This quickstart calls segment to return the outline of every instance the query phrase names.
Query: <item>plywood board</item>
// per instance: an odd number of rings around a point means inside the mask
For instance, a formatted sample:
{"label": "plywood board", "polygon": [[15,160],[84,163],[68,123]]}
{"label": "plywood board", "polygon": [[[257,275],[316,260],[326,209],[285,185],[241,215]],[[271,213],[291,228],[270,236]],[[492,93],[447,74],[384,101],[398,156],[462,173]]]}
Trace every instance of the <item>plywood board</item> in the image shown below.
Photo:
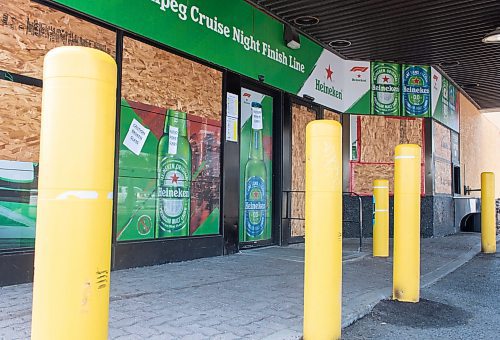
{"label": "plywood board", "polygon": [[423,120],[417,118],[413,119],[392,117],[374,116],[359,116],[360,126],[361,162],[374,163],[389,163],[394,161],[394,150],[397,145],[410,143],[413,144],[423,145],[422,134],[423,136]]}
{"label": "plywood board", "polygon": [[100,49],[114,56],[115,52],[115,33],[108,30],[75,17],[28,0],[0,0],[0,69],[40,79],[42,78],[43,59],[46,53],[53,48],[60,46],[85,46]]}
{"label": "plywood board", "polygon": [[434,121],[433,122],[433,135],[434,153],[434,157],[447,162],[451,162],[451,141],[450,130],[444,126]]}
{"label": "plywood board", "polygon": [[340,122],[340,114],[337,113],[327,109],[324,109],[324,119],[330,120],[334,120]]}
{"label": "plywood board", "polygon": [[217,120],[221,120],[222,100],[222,73],[216,70],[160,49],[129,38],[124,38],[124,51],[122,85],[122,94],[126,99],[151,105],[180,110],[201,117]]}
{"label": "plywood board", "polygon": [[434,192],[437,194],[447,194],[452,195],[452,178],[451,163],[449,162],[443,161],[439,159],[434,159]]}
{"label": "plywood board", "polygon": [[34,162],[38,162],[39,158],[40,128],[41,96],[42,92],[41,88],[0,80],[0,100],[1,104],[0,109],[0,160],[4,160]]}
{"label": "plywood board", "polygon": [[378,164],[356,163],[351,163],[352,169],[351,173],[352,175],[352,191],[358,194],[365,195],[373,195],[373,184],[374,180],[379,179],[385,179],[389,181],[389,192],[393,194],[394,188],[394,164]]}
{"label": "plywood board", "polygon": [[[306,159],[305,155],[306,139],[306,127],[308,123],[316,119],[316,112],[305,106],[294,104],[292,106],[292,167],[291,171],[292,179],[291,191],[300,191],[300,192],[291,194],[291,217],[296,218],[304,218],[305,204],[305,196],[301,191],[305,191],[305,163]],[[291,223],[292,236],[303,236],[305,232],[305,225],[303,220],[292,220]]]}

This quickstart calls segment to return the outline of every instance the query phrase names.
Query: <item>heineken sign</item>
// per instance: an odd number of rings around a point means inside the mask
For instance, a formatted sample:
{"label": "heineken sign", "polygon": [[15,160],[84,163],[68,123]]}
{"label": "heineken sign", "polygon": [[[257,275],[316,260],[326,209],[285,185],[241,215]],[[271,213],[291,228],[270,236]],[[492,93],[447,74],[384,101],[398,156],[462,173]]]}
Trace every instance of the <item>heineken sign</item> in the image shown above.
{"label": "heineken sign", "polygon": [[460,98],[455,86],[454,86],[435,69],[431,66],[431,97],[432,105],[431,109],[432,113],[432,117],[441,123],[455,131],[459,132],[459,102]]}
{"label": "heineken sign", "polygon": [[[301,36],[301,47],[295,50],[288,48],[283,39],[284,28],[282,23],[242,0],[122,0],[51,0],[102,21],[241,74],[256,80],[263,76],[266,84],[300,96],[309,95],[316,102],[339,112],[362,114],[397,115],[428,117],[431,112],[431,79],[429,66],[400,65],[389,63],[346,60],[325,49],[305,36]],[[445,109],[458,112],[456,89],[450,86],[443,95],[442,101],[446,101],[444,95],[450,93],[454,96]]]}

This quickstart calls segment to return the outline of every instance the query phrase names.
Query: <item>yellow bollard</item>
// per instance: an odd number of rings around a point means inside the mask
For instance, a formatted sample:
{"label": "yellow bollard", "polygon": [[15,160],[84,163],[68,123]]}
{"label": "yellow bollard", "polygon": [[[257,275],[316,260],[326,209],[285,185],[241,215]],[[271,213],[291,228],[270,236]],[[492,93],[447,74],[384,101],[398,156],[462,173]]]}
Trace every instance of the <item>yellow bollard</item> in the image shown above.
{"label": "yellow bollard", "polygon": [[305,235],[304,316],[304,340],[325,340],[340,339],[341,334],[342,240],[342,136],[341,126],[337,121],[317,120],[308,124],[306,130],[306,186]]}
{"label": "yellow bollard", "polygon": [[32,339],[50,340],[67,339],[107,339],[108,329],[109,283],[111,246],[112,204],[116,102],[116,84],[117,70],[115,61],[107,54],[93,49],[80,47],[61,47],[52,50],[47,54],[44,61],[39,186],[35,255],[32,322]]}
{"label": "yellow bollard", "polygon": [[493,172],[483,172],[481,175],[481,249],[483,253],[496,253],[496,239],[495,210],[496,210],[495,203],[495,177]]}
{"label": "yellow bollard", "polygon": [[373,186],[373,202],[374,200],[373,208],[374,212],[373,223],[373,256],[378,257],[389,257],[389,184],[388,180],[375,180]]}
{"label": "yellow bollard", "polygon": [[420,276],[420,206],[421,184],[421,150],[420,146],[412,144],[401,144],[396,147],[395,152],[395,172],[394,195],[394,245],[393,278],[393,299],[406,302],[419,302]]}

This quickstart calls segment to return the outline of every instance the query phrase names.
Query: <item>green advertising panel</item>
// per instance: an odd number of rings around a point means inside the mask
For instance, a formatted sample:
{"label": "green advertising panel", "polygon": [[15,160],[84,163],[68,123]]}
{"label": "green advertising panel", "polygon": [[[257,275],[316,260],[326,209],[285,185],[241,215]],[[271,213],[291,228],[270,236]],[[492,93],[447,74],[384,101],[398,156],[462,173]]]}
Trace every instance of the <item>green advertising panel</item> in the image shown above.
{"label": "green advertising panel", "polygon": [[38,164],[30,162],[23,162],[4,160],[0,160],[0,249],[7,249],[27,247],[33,247],[35,238],[37,183]]}
{"label": "green advertising panel", "polygon": [[118,241],[214,234],[219,233],[220,139],[220,122],[195,116],[171,109],[164,109],[123,99],[120,123],[120,148],[118,188],[117,237]]}
{"label": "green advertising panel", "polygon": [[240,151],[240,206],[239,237],[241,242],[251,242],[271,239],[272,219],[272,132],[273,110],[273,98],[254,91],[242,88],[241,99],[241,128]]}
{"label": "green advertising panel", "polygon": [[459,132],[459,120],[460,102],[459,93],[456,87],[452,84],[434,68],[431,68],[432,82],[431,92],[432,104],[432,117],[444,125],[455,131]]}
{"label": "green advertising panel", "polygon": [[404,116],[423,117],[429,117],[431,112],[430,67],[428,66],[404,65],[402,67],[402,113]]}
{"label": "green advertising panel", "polygon": [[401,68],[399,64],[378,62],[371,62],[371,109],[372,114],[381,115],[400,115],[401,109],[401,104],[400,91],[401,83],[400,79],[401,75]]}
{"label": "green advertising panel", "polygon": [[224,67],[228,68],[255,79],[264,74],[266,83],[296,94],[312,70],[323,48],[305,37],[301,35],[301,48],[297,50],[287,48],[283,39],[283,24],[269,16],[242,0],[105,0],[56,0],[56,2],[90,15],[112,24]]}

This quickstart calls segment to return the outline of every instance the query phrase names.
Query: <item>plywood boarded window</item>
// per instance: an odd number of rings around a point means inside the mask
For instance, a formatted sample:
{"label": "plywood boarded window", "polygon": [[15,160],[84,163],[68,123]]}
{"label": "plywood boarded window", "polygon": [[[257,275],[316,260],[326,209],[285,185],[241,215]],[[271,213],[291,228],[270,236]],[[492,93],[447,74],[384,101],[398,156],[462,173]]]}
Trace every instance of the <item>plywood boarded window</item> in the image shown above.
{"label": "plywood boarded window", "polygon": [[324,109],[324,119],[329,120],[334,120],[340,122],[340,114],[337,113],[333,111],[326,109]]}
{"label": "plywood boarded window", "polygon": [[0,107],[0,160],[31,162],[38,162],[39,158],[40,126],[41,100],[42,89],[37,87],[10,82],[0,80],[0,101],[2,104]]}
{"label": "plywood boarded window", "polygon": [[122,94],[125,99],[159,107],[176,109],[199,117],[221,120],[222,96],[222,72],[130,38],[126,37],[124,41],[123,75],[122,80]]}
{"label": "plywood boarded window", "polygon": [[[393,192],[394,164],[394,150],[397,145],[402,144],[416,144],[422,146],[422,162],[424,161],[424,130],[423,119],[374,116],[358,116],[358,139],[360,143],[358,161],[351,162],[351,191],[363,195],[372,195],[373,180],[378,179],[385,179],[389,180],[389,189],[391,193]],[[423,174],[424,164],[422,163],[422,193],[424,187]]]}
{"label": "plywood boarded window", "polygon": [[29,0],[0,0],[0,69],[3,70],[36,78],[42,78],[43,58],[48,51],[59,46],[83,46],[95,48],[102,50],[113,56],[115,55],[115,33],[111,31],[83,20]]}
{"label": "plywood boarded window", "polygon": [[305,224],[303,219],[305,218],[305,161],[306,127],[308,123],[316,119],[316,112],[313,110],[303,105],[293,104],[292,109],[292,181],[290,198],[291,200],[291,218],[291,237],[304,236],[305,232]]}
{"label": "plywood boarded window", "polygon": [[452,177],[451,146],[451,134],[449,129],[442,125],[434,121],[432,125],[434,150],[433,154],[434,164],[434,193],[439,194],[445,194],[452,195]]}

